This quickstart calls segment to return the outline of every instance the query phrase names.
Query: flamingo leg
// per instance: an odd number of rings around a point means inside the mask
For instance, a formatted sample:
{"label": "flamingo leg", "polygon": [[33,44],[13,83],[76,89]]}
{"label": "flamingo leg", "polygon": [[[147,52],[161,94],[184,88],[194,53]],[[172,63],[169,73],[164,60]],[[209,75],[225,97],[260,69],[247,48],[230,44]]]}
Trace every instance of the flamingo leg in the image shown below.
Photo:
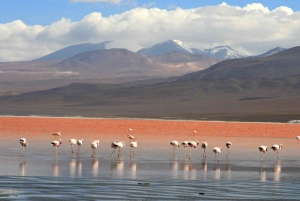
{"label": "flamingo leg", "polygon": [[110,159],[111,155],[115,152],[115,149],[114,149],[109,157]]}
{"label": "flamingo leg", "polygon": [[22,145],[21,152],[21,156],[23,156],[24,148]]}
{"label": "flamingo leg", "polygon": [[73,145],[71,145],[71,152],[73,155]]}
{"label": "flamingo leg", "polygon": [[121,149],[119,147],[118,156],[119,157],[120,157]]}
{"label": "flamingo leg", "polygon": [[130,148],[130,158],[132,155],[132,148]]}

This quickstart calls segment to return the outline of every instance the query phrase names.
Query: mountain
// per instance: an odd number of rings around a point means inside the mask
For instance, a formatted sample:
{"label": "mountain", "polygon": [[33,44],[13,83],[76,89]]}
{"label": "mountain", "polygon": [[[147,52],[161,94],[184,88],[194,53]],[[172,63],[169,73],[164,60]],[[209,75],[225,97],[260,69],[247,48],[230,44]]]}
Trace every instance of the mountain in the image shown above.
{"label": "mountain", "polygon": [[[189,57],[185,55],[187,59],[181,61],[180,65],[176,62],[169,60],[169,63],[161,63],[161,61],[158,57],[154,58],[143,56],[125,49],[108,49],[104,50],[97,50],[80,53],[71,58],[62,61],[51,66],[64,71],[70,71],[92,76],[101,77],[138,77],[136,76],[145,77],[165,77],[176,76],[206,68],[218,62],[217,60],[208,58],[202,56],[195,58]],[[185,57],[177,53],[172,53],[177,55],[177,57]]]}
{"label": "mountain", "polygon": [[275,121],[286,122],[292,119],[298,119],[300,112],[298,105],[300,98],[300,70],[299,66],[300,60],[300,47],[295,47],[267,57],[259,58],[246,58],[223,61],[204,70],[177,77],[162,79],[156,83],[132,85],[121,84],[113,85],[74,83],[67,86],[46,90],[27,93],[16,96],[0,96],[0,114],[26,115],[78,115],[103,117],[112,116],[122,117],[169,118],[219,120],[248,121]]}
{"label": "mountain", "polygon": [[239,48],[239,50],[233,48],[229,46],[219,46],[209,49],[205,49],[203,55],[214,58],[221,59],[229,59],[244,58],[250,56],[251,56],[251,54],[245,50],[241,48]]}
{"label": "mountain", "polygon": [[277,47],[275,48],[270,50],[262,54],[255,56],[258,57],[264,57],[272,55],[283,51],[287,49],[288,48]]}
{"label": "mountain", "polygon": [[212,66],[202,71],[197,72],[181,76],[180,80],[181,79],[194,79],[192,78],[201,79],[207,78],[222,79],[233,78],[237,79],[252,78],[276,78],[297,76],[300,75],[300,70],[299,66],[300,60],[300,47],[294,47],[272,55],[267,57],[253,58],[254,57],[249,58],[237,59],[223,61]]}
{"label": "mountain", "polygon": [[35,59],[36,61],[47,60],[67,59],[72,57],[79,53],[95,50],[99,50],[115,48],[124,48],[129,50],[135,52],[142,48],[143,47],[133,42],[121,41],[104,41],[106,42],[98,43],[87,43],[69,46],[42,57]]}
{"label": "mountain", "polygon": [[218,59],[226,59],[243,58],[252,55],[245,50],[241,48],[238,48],[241,50],[237,50],[231,47],[227,46],[220,46],[208,49],[203,49],[197,48],[182,42],[178,40],[167,40],[169,41],[162,42],[155,45],[149,48],[144,48],[136,52],[140,54],[148,56],[154,56],[162,54],[166,54],[172,52],[179,52],[192,54],[197,55],[202,55]]}

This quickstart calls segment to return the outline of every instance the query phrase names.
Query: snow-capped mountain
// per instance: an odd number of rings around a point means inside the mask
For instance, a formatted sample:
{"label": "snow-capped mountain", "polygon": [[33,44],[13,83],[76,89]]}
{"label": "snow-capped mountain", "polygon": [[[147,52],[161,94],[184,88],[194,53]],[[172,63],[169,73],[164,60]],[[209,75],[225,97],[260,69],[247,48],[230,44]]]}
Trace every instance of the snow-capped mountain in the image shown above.
{"label": "snow-capped mountain", "polygon": [[237,48],[233,48],[228,46],[220,46],[208,49],[203,49],[192,46],[182,42],[183,41],[175,40],[167,40],[169,41],[162,42],[155,45],[149,48],[144,48],[136,52],[140,54],[148,56],[154,56],[168,53],[173,52],[180,52],[193,54],[198,55],[203,55],[209,57],[220,59],[227,59],[242,58],[247,57],[252,55],[241,47]]}
{"label": "snow-capped mountain", "polygon": [[194,54],[194,50],[193,52],[194,47],[191,46],[178,40],[169,40],[156,44],[153,46],[149,48],[144,48],[136,52],[139,54],[145,55],[148,56],[155,56],[172,52],[178,52]]}
{"label": "snow-capped mountain", "polygon": [[[242,48],[241,47],[237,48],[233,48],[229,46],[219,46],[209,49],[205,49],[204,51],[204,55],[209,57],[221,59],[229,59],[242,58],[251,56],[251,54]],[[238,49],[240,50],[237,50]]]}
{"label": "snow-capped mountain", "polygon": [[79,53],[95,50],[99,50],[117,48],[123,48],[133,52],[135,52],[143,48],[143,47],[135,43],[126,41],[104,41],[106,42],[96,43],[87,43],[74,45],[66,47],[60,50],[54,52],[45,56],[39,58],[34,60],[50,60],[63,59],[70,58],[74,56]]}
{"label": "snow-capped mountain", "polygon": [[276,53],[278,53],[282,51],[286,50],[286,48],[278,47],[275,48],[270,50],[262,54],[255,56],[258,57],[264,57],[272,55]]}

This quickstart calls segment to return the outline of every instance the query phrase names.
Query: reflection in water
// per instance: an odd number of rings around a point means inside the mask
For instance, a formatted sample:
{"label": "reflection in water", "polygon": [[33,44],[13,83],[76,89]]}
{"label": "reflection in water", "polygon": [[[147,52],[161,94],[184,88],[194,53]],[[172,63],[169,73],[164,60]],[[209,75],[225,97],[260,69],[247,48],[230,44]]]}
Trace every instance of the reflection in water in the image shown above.
{"label": "reflection in water", "polygon": [[[79,157],[78,158],[74,159],[76,158],[71,158],[69,162],[69,173],[70,177],[81,177],[82,173],[82,164]],[[76,169],[77,171],[77,176],[76,173]]]}
{"label": "reflection in water", "polygon": [[22,158],[21,159],[19,165],[19,175],[21,176],[25,176],[26,172],[26,168],[27,162],[26,164],[26,159]]}
{"label": "reflection in water", "polygon": [[99,167],[99,162],[98,158],[92,158],[91,166],[92,170],[92,173],[94,177],[98,177]]}
{"label": "reflection in water", "polygon": [[176,179],[178,178],[178,165],[179,167],[178,161],[178,157],[175,157],[173,154],[173,158],[170,164],[171,169],[173,174],[173,178]]}
{"label": "reflection in water", "polygon": [[79,156],[77,159],[77,173],[78,177],[81,177],[82,175],[82,161],[81,163]]}
{"label": "reflection in water", "polygon": [[131,178],[135,179],[136,177],[137,166],[136,162],[131,160],[130,162],[130,166]]}
{"label": "reflection in water", "polygon": [[203,159],[202,163],[202,167],[204,178],[205,180],[207,177],[207,163],[206,159],[207,158]]}
{"label": "reflection in water", "polygon": [[220,180],[221,176],[221,173],[219,163],[215,163],[214,172],[215,170],[215,180]]}
{"label": "reflection in water", "polygon": [[111,165],[112,176],[115,177],[123,177],[124,169],[124,164],[123,157],[120,157],[115,160],[112,160]]}
{"label": "reflection in water", "polygon": [[71,160],[70,158],[69,165],[69,169],[70,177],[75,177],[76,175],[76,160],[72,158]]}
{"label": "reflection in water", "polygon": [[55,158],[52,165],[52,175],[56,177],[58,177],[60,174],[60,167],[58,163],[56,158]]}
{"label": "reflection in water", "polygon": [[281,164],[280,160],[277,159],[274,164],[274,181],[280,181],[281,168]]}
{"label": "reflection in water", "polygon": [[183,165],[184,177],[185,180],[193,180],[197,179],[197,169],[195,165],[194,167],[192,163],[189,159],[189,161],[185,161]]}
{"label": "reflection in water", "polygon": [[264,169],[264,164],[262,160],[261,163],[260,176],[260,180],[262,181],[266,181],[266,171]]}
{"label": "reflection in water", "polygon": [[231,178],[231,169],[229,159],[227,159],[226,162],[227,178],[228,179],[230,180]]}

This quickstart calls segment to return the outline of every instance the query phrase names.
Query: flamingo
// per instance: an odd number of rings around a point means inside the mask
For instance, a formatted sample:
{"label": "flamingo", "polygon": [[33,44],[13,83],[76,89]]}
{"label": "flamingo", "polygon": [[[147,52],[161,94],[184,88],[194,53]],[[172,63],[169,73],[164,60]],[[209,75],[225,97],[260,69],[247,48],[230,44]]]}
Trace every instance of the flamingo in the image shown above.
{"label": "flamingo", "polygon": [[[135,141],[135,137],[132,135],[128,134],[127,137],[129,138],[130,142],[133,141]],[[129,133],[133,131],[133,130],[134,129],[130,128],[128,129]]]}
{"label": "flamingo", "polygon": [[198,141],[193,141],[189,140],[188,143],[188,144],[190,148],[190,155],[189,159],[191,159],[192,149],[191,151],[192,147],[194,148],[198,148],[196,147],[200,144],[199,143]]}
{"label": "flamingo", "polygon": [[189,143],[188,145],[189,141],[185,141],[180,144],[184,147],[185,154],[185,157],[187,157],[186,151],[186,147],[189,147]]}
{"label": "flamingo", "polygon": [[173,147],[173,153],[174,155],[175,148],[180,146],[178,142],[179,141],[173,141],[169,143],[171,144],[170,145],[174,146]]}
{"label": "flamingo", "polygon": [[266,153],[267,149],[267,146],[261,146],[260,145],[259,150],[261,153],[261,161],[263,161],[263,153]]}
{"label": "flamingo", "polygon": [[60,132],[56,132],[52,134],[54,137],[55,140],[58,136],[61,136],[61,132],[59,131]]}
{"label": "flamingo", "polygon": [[71,146],[71,152],[73,155],[73,145],[77,144],[77,140],[75,139],[70,139],[69,142]]}
{"label": "flamingo", "polygon": [[300,137],[300,136],[296,136],[297,143],[299,143]]}
{"label": "flamingo", "polygon": [[226,142],[227,152],[226,158],[227,156],[228,158],[229,152],[229,148],[231,147],[232,143],[230,142]]}
{"label": "flamingo", "polygon": [[114,150],[118,148],[119,149],[118,154],[118,158],[120,155],[121,149],[125,146],[125,142],[121,141],[117,143],[118,142],[113,141],[111,144],[111,148],[113,148],[113,151],[110,156],[111,158],[111,155],[116,151]]}
{"label": "flamingo", "polygon": [[[217,160],[217,155],[221,153],[222,149],[222,147],[215,147],[214,146],[213,151],[215,154],[215,160]],[[219,163],[219,158],[218,161]]]}
{"label": "flamingo", "polygon": [[208,146],[207,142],[205,141],[206,142],[202,142],[201,147],[204,149],[203,156],[206,157],[206,149]]}
{"label": "flamingo", "polygon": [[78,149],[77,154],[80,152],[80,148],[83,143],[83,139],[79,139],[81,140],[77,140]]}
{"label": "flamingo", "polygon": [[24,148],[25,147],[29,146],[28,145],[28,144],[25,138],[20,138],[20,140],[19,141],[22,147],[21,148],[21,156],[23,156]]}
{"label": "flamingo", "polygon": [[95,140],[91,143],[92,153],[92,158],[95,154],[95,151],[99,145],[100,141],[101,140]]}
{"label": "flamingo", "polygon": [[195,129],[194,132],[193,130],[194,136],[195,136],[197,132]]}
{"label": "flamingo", "polygon": [[137,148],[137,141],[133,141],[135,142],[130,142],[130,158],[131,156],[131,150],[133,147],[133,157],[134,155],[134,149]]}
{"label": "flamingo", "polygon": [[278,158],[278,153],[280,149],[281,151],[282,147],[282,144],[276,144],[274,145],[270,148],[274,151],[274,155],[277,155]]}
{"label": "flamingo", "polygon": [[59,147],[60,146],[62,142],[61,139],[57,140],[52,141],[52,143],[51,143],[53,147],[53,151],[54,153],[54,149],[55,147],[55,152],[57,156],[57,147]]}

